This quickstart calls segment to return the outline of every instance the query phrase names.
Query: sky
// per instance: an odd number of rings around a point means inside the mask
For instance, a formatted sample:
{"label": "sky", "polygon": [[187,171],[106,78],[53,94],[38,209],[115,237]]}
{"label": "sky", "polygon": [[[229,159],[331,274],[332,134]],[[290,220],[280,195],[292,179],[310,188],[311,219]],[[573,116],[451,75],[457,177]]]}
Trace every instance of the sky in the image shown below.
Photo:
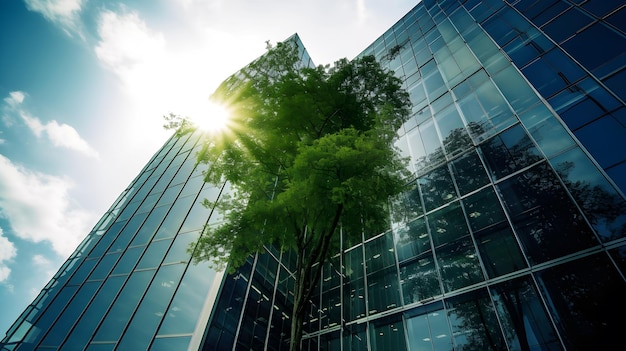
{"label": "sky", "polygon": [[113,202],[172,133],[163,129],[163,116],[171,112],[194,118],[209,118],[208,98],[220,82],[264,52],[267,42],[276,43],[298,33],[315,64],[329,64],[341,58],[353,58],[417,4],[418,0],[19,0],[0,0],[0,340],[13,322],[40,291]]}

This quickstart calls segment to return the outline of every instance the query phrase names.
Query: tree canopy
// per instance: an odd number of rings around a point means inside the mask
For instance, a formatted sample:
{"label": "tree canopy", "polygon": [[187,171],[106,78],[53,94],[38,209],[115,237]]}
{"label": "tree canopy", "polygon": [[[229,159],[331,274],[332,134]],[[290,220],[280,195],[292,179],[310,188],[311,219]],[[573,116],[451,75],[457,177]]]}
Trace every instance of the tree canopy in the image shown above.
{"label": "tree canopy", "polygon": [[[342,58],[332,66],[305,67],[299,60],[297,47],[286,41],[270,49],[267,53],[222,83],[211,98],[226,106],[231,112],[230,129],[220,134],[205,138],[198,160],[210,165],[204,181],[216,184],[227,183],[230,190],[216,202],[207,204],[216,208],[224,217],[222,224],[206,227],[198,241],[194,256],[195,261],[207,260],[221,267],[237,268],[243,264],[249,255],[263,250],[263,245],[273,245],[296,252],[294,308],[292,323],[292,349],[297,349],[302,334],[301,327],[305,306],[320,275],[322,264],[329,254],[336,253],[340,231],[345,235],[361,238],[362,233],[382,232],[389,223],[388,200],[406,187],[407,165],[394,146],[397,131],[410,114],[408,95],[401,87],[401,81],[387,71],[370,55],[350,61]],[[189,128],[184,122],[181,129]]]}

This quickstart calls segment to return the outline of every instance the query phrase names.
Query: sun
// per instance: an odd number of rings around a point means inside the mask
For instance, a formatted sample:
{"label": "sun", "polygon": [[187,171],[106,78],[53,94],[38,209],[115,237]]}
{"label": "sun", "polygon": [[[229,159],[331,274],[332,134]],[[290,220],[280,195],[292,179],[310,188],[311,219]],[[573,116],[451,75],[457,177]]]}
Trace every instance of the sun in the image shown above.
{"label": "sun", "polygon": [[230,111],[224,106],[211,101],[208,101],[206,105],[202,109],[201,113],[198,113],[191,119],[194,125],[196,125],[199,130],[212,133],[220,132],[225,130],[229,127],[230,117]]}

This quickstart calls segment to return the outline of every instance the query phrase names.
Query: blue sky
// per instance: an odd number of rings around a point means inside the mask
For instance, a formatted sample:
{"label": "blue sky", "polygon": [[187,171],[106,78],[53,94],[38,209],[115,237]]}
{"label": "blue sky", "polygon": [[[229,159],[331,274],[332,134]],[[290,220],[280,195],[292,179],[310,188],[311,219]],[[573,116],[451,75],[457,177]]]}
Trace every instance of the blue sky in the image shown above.
{"label": "blue sky", "polygon": [[266,41],[279,42],[297,31],[316,64],[331,63],[342,57],[353,58],[416,4],[417,0],[132,0],[1,0],[0,6],[0,170],[0,338],[112,203],[170,134],[162,128],[162,115],[172,112],[197,118],[204,117],[208,108],[208,96],[224,78],[263,53]]}

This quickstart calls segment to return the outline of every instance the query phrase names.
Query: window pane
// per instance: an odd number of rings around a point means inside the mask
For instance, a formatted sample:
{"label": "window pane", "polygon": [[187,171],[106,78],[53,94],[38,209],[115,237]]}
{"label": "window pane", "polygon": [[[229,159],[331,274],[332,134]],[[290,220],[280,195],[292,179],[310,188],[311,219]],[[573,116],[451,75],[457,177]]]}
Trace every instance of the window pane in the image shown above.
{"label": "window pane", "polygon": [[381,312],[400,306],[400,299],[398,281],[398,276],[396,267],[395,266],[377,272],[368,276],[369,313],[372,314]]}
{"label": "window pane", "polygon": [[531,278],[524,277],[502,283],[491,287],[494,303],[502,325],[509,349],[513,351],[534,350],[545,350],[552,351],[563,350],[558,337]]}
{"label": "window pane", "polygon": [[505,274],[528,267],[527,266],[509,224],[505,222],[498,225],[487,228],[474,234],[483,263],[489,277],[493,278]]}
{"label": "window pane", "polygon": [[405,304],[421,301],[441,294],[440,280],[436,269],[432,253],[427,253],[416,259],[400,266],[400,281]]}
{"label": "window pane", "polygon": [[394,237],[396,244],[397,255],[400,262],[409,259],[427,251],[431,250],[431,246],[430,239],[424,218],[420,218],[409,222],[409,223],[394,230]]}
{"label": "window pane", "polygon": [[540,289],[545,296],[548,303],[548,307],[555,316],[554,318],[560,331],[567,348],[586,350],[609,350],[622,343],[623,339],[623,320],[615,317],[626,310],[626,283],[603,252],[587,258],[574,261],[542,271],[537,274]]}
{"label": "window pane", "polygon": [[506,350],[506,345],[503,336],[499,327],[497,318],[492,304],[486,290],[479,290],[446,300],[446,304],[448,308],[448,315],[454,337],[454,342],[456,349],[463,350],[479,350],[483,351],[492,350]]}
{"label": "window pane", "polygon": [[448,243],[436,249],[437,259],[445,290],[448,292],[483,281],[484,279],[476,251],[470,237],[467,237]]}
{"label": "window pane", "polygon": [[449,242],[465,236],[469,234],[466,221],[458,201],[429,215],[428,216],[428,223],[435,247],[445,244]]}
{"label": "window pane", "polygon": [[176,281],[178,282],[186,265],[180,264],[161,267],[157,273],[146,294],[133,317],[120,342],[118,348],[124,350],[145,350],[151,341],[166,311],[166,309],[177,287]]}
{"label": "window pane", "polygon": [[481,187],[489,182],[489,178],[482,163],[479,158],[477,152],[473,151],[468,153],[455,161],[451,162],[453,174],[458,188],[462,196]]}
{"label": "window pane", "polygon": [[475,194],[468,197],[463,201],[468,217],[471,229],[475,232],[487,227],[506,220],[506,216],[492,187],[488,187]]}
{"label": "window pane", "polygon": [[455,199],[456,197],[456,191],[447,165],[444,165],[419,178],[418,181],[423,198],[426,211],[429,211],[439,207]]}
{"label": "window pane", "polygon": [[541,157],[538,151],[530,139],[519,124],[493,138],[488,141],[480,147],[491,175],[494,180],[499,179],[539,161]]}
{"label": "window pane", "polygon": [[406,350],[406,345],[404,333],[404,326],[400,315],[396,316],[380,319],[373,322],[370,326],[370,338],[373,350],[388,350],[401,351]]}
{"label": "window pane", "polygon": [[564,190],[554,174],[545,163],[543,163],[523,173],[511,178],[499,184],[498,187],[517,233],[529,260],[532,263],[539,263],[587,248],[598,243],[588,226]]}
{"label": "window pane", "polygon": [[604,243],[626,236],[626,202],[593,164],[580,148],[575,148],[555,158],[550,161],[589,221]]}

